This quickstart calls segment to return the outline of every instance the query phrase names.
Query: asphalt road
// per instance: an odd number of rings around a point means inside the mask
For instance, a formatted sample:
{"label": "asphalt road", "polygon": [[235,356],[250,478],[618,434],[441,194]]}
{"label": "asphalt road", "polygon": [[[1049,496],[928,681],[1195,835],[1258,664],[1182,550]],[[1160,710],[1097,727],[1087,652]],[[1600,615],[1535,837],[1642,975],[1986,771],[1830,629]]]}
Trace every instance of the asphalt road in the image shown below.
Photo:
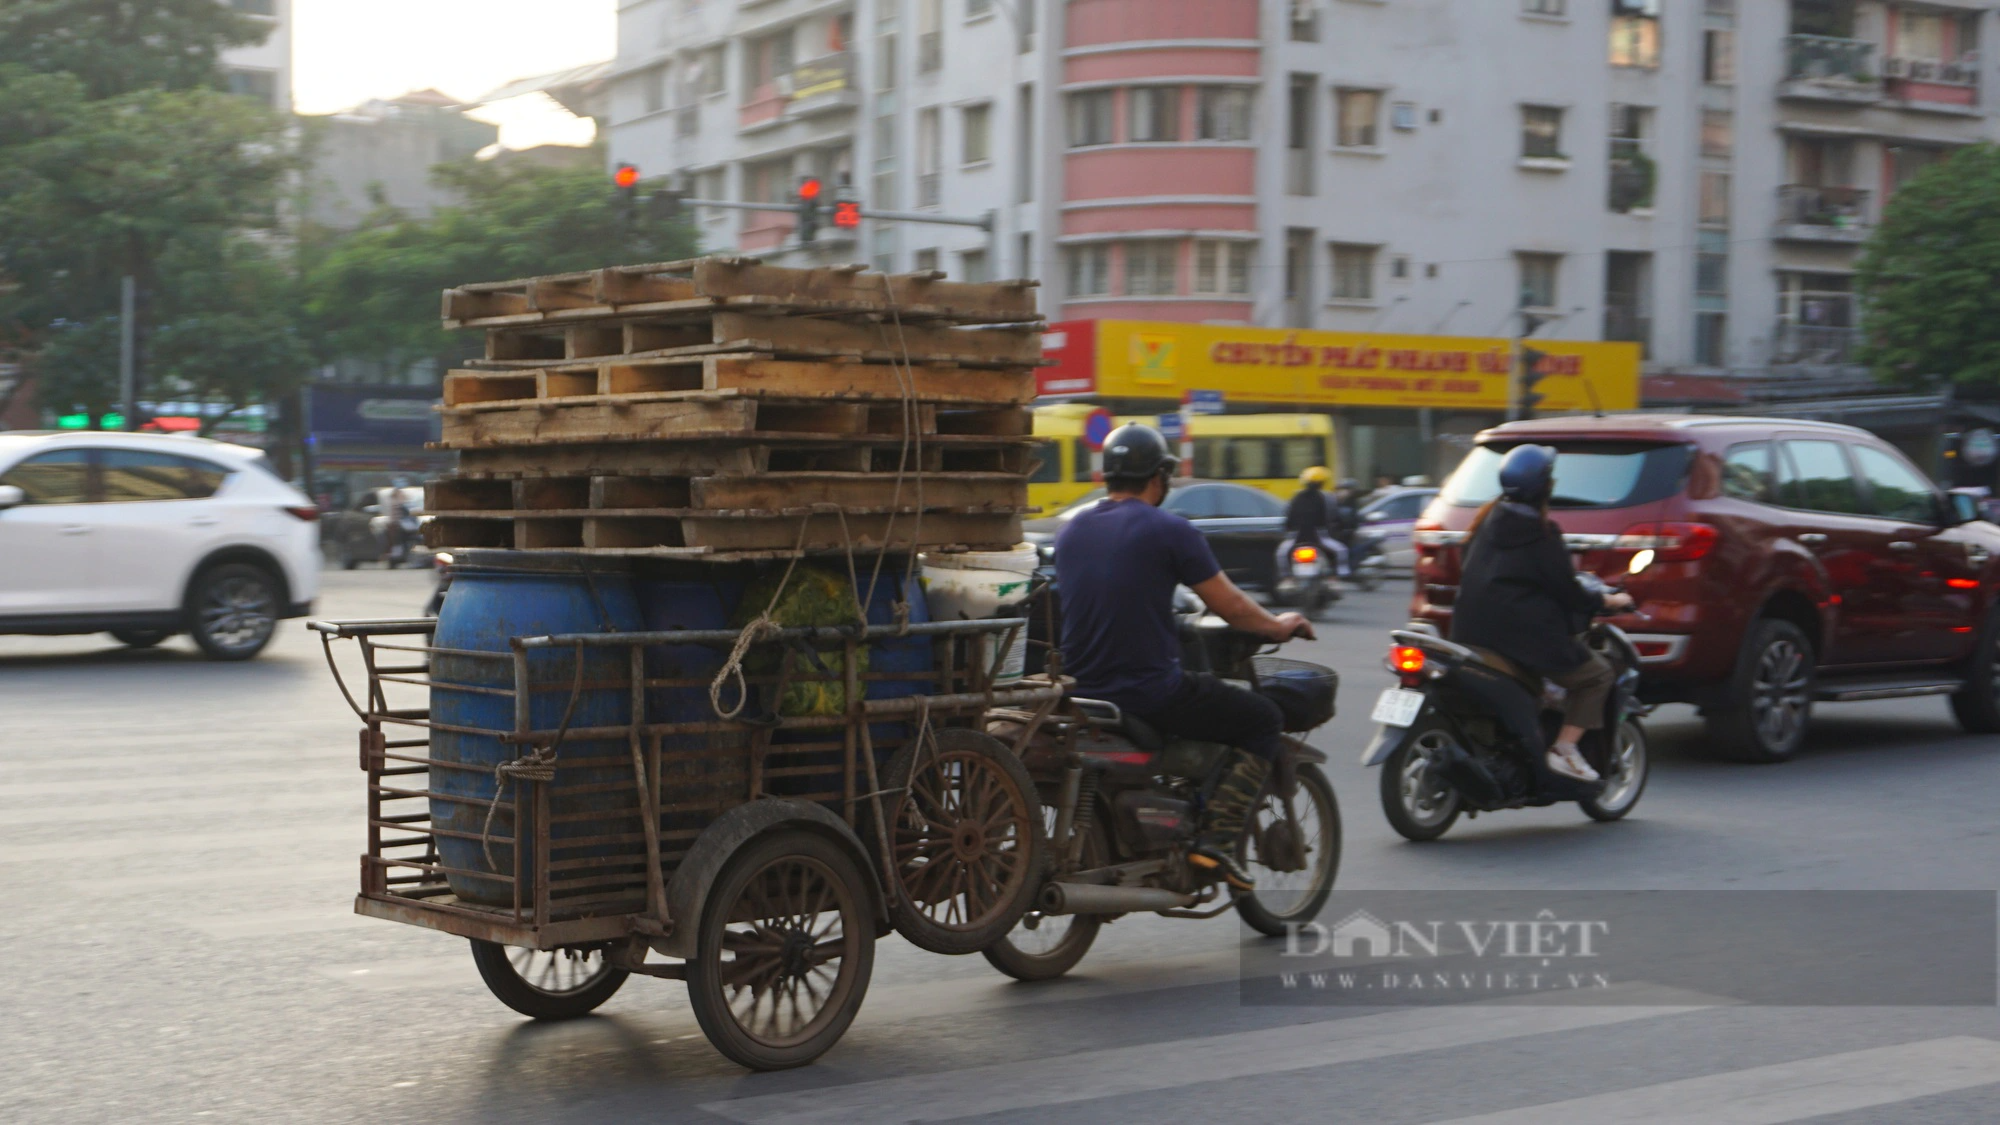
{"label": "asphalt road", "polygon": [[[243,666],[206,663],[181,639],[152,652],[122,651],[106,638],[0,638],[0,1076],[0,1122],[461,1122],[1148,1121],[1373,1122],[1989,1122],[2000,1119],[2000,1015],[1989,1005],[1854,1008],[1747,1005],[1724,989],[1665,990],[1633,977],[1597,1005],[1263,1006],[1243,1003],[1239,977],[1272,973],[1277,952],[1226,917],[1203,923],[1129,917],[1109,927],[1072,978],[1038,987],[1007,982],[977,957],[946,959],[884,941],[867,1002],[847,1038],[816,1066],[778,1075],[745,1075],[705,1044],[678,983],[635,979],[592,1019],[544,1027],[525,1022],[487,995],[460,940],[350,915],[364,809],[353,722],[303,626],[289,622],[266,657]],[[1653,719],[1653,783],[1630,820],[1598,826],[1569,806],[1479,818],[1431,846],[1403,843],[1381,818],[1374,774],[1358,767],[1387,628],[1403,619],[1401,590],[1358,596],[1333,610],[1334,626],[1297,654],[1336,665],[1344,676],[1342,716],[1318,735],[1346,817],[1341,890],[1501,890],[1544,896],[1580,889],[1842,890],[1994,889],[2000,874],[2000,745],[1958,733],[1939,699],[1823,709],[1809,754],[1785,767],[1744,767],[1703,758],[1699,725],[1681,708]],[[329,573],[324,616],[404,616],[423,603],[426,573]],[[1963,934],[1900,917],[1857,939],[1873,964],[1920,968]]]}

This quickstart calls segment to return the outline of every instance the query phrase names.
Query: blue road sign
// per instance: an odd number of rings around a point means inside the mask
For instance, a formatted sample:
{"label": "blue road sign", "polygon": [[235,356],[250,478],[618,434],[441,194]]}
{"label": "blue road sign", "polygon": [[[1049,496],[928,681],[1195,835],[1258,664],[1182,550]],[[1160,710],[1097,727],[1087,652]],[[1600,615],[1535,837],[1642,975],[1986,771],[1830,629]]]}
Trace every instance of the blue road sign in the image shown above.
{"label": "blue road sign", "polygon": [[1184,439],[1185,433],[1181,415],[1177,413],[1168,413],[1159,415],[1158,428],[1163,436],[1169,443],[1178,443]]}
{"label": "blue road sign", "polygon": [[1087,446],[1093,452],[1101,451],[1105,440],[1115,426],[1112,414],[1107,410],[1099,409],[1092,412],[1086,419],[1084,426],[1084,439]]}
{"label": "blue road sign", "polygon": [[1203,414],[1220,414],[1225,411],[1224,392],[1220,390],[1201,390],[1197,389],[1186,392],[1186,401],[1190,413]]}

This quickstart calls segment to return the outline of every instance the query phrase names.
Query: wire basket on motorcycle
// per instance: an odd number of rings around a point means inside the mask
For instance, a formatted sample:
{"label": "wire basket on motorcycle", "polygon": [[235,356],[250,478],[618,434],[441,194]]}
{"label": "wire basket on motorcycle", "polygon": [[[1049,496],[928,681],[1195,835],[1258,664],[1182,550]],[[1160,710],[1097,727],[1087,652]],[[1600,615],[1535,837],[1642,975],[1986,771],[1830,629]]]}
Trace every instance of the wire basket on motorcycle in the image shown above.
{"label": "wire basket on motorcycle", "polygon": [[1285,731],[1302,732],[1313,730],[1331,720],[1335,713],[1339,677],[1336,670],[1310,662],[1275,656],[1259,655],[1251,660],[1257,690],[1278,704],[1285,717]]}

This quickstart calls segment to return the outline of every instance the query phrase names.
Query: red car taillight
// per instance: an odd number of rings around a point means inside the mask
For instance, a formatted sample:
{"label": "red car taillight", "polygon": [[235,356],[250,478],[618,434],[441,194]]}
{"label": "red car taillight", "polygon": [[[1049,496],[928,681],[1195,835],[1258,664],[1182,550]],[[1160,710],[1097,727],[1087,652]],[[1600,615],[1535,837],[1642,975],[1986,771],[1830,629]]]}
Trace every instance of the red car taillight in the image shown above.
{"label": "red car taillight", "polygon": [[1711,525],[1695,523],[1667,522],[1634,525],[1620,535],[1614,545],[1614,550],[1635,552],[1649,549],[1656,552],[1656,562],[1665,563],[1698,561],[1711,553],[1719,542],[1719,531]]}
{"label": "red car taillight", "polygon": [[320,509],[315,506],[287,506],[282,509],[290,515],[302,521],[309,522],[317,522],[321,516]]}

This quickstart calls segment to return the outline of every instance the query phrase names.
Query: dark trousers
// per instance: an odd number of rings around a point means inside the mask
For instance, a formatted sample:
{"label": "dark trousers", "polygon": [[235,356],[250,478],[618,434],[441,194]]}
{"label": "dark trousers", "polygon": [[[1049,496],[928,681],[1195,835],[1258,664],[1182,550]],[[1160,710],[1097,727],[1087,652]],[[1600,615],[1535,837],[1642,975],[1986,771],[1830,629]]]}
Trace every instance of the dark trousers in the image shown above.
{"label": "dark trousers", "polygon": [[1166,737],[1221,743],[1238,747],[1266,761],[1276,761],[1281,743],[1283,715],[1277,704],[1261,695],[1223,682],[1209,673],[1186,673],[1174,695],[1161,708],[1139,715]]}

